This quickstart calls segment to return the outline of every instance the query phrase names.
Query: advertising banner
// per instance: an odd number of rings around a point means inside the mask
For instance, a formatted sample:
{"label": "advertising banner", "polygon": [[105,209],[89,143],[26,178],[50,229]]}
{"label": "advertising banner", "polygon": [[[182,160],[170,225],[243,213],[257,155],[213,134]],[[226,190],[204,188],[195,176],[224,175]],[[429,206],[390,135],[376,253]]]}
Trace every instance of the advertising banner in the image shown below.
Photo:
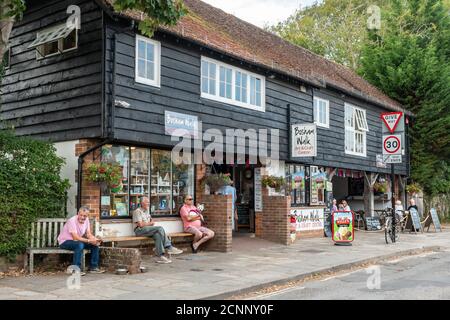
{"label": "advertising banner", "polygon": [[335,211],[332,215],[332,238],[335,243],[348,243],[354,241],[354,223],[353,225],[354,219],[353,212],[349,211]]}

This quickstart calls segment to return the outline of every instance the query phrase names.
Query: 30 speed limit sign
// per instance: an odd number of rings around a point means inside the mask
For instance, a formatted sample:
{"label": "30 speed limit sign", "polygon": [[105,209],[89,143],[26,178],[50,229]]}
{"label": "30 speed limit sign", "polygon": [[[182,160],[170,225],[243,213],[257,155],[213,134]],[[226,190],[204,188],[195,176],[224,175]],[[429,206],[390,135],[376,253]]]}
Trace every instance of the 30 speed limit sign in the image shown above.
{"label": "30 speed limit sign", "polygon": [[401,135],[383,135],[383,154],[393,155],[400,154],[401,154]]}

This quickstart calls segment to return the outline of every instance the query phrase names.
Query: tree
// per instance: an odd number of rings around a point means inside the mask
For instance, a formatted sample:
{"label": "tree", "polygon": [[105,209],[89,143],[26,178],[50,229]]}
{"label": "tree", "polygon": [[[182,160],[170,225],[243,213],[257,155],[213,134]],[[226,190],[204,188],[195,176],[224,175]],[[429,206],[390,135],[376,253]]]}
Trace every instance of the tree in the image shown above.
{"label": "tree", "polygon": [[[13,25],[15,20],[21,17],[22,14],[25,9],[25,0],[1,0],[0,5],[0,58],[3,58],[4,55],[7,50],[9,38]],[[0,59],[0,64],[1,62],[2,59]]]}
{"label": "tree", "polygon": [[143,12],[146,16],[144,20],[140,22],[139,27],[140,31],[147,35],[151,36],[159,25],[175,25],[180,18],[187,12],[183,4],[182,0],[114,0],[114,9],[118,11],[131,10],[137,10]]}
{"label": "tree", "polygon": [[368,33],[366,29],[368,16],[366,10],[370,5],[387,6],[388,1],[384,0],[326,0],[321,3],[315,3],[314,5],[298,10],[285,21],[273,26],[265,28],[270,31],[293,43],[308,49],[315,53],[356,70],[359,66],[360,55],[362,47],[368,36]]}
{"label": "tree", "polygon": [[390,10],[383,13],[382,31],[370,33],[367,42],[363,47],[359,72],[363,77],[415,113],[414,123],[411,129],[412,149],[411,156],[412,178],[421,184],[426,194],[430,196],[440,193],[449,192],[450,188],[450,123],[450,94],[448,85],[450,81],[450,66],[449,62],[450,54],[450,23],[447,8],[442,0],[392,0]]}

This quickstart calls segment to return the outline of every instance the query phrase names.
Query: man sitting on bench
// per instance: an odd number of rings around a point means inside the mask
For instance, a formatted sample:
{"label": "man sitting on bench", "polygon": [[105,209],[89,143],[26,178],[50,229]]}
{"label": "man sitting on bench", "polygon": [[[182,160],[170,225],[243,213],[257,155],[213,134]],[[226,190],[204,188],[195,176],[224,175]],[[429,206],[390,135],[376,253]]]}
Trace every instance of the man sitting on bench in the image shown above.
{"label": "man sitting on bench", "polygon": [[169,254],[181,254],[183,251],[173,247],[171,242],[168,238],[163,227],[159,226],[155,226],[150,214],[149,209],[150,201],[148,197],[143,197],[141,200],[141,206],[133,212],[133,224],[135,227],[134,231],[137,236],[143,236],[152,237],[155,242],[155,247],[156,255],[158,256],[157,263],[171,263],[171,260],[164,256],[165,248]]}
{"label": "man sitting on bench", "polygon": [[[88,207],[82,206],[79,210],[77,215],[68,219],[58,237],[58,243],[62,249],[74,251],[73,260],[73,264],[81,268],[81,259],[84,249],[89,249],[91,252],[90,268],[89,273],[102,273],[106,271],[98,269],[99,257],[99,246],[102,241],[91,234],[89,219],[87,219],[90,210]],[[81,275],[86,274],[81,271]]]}

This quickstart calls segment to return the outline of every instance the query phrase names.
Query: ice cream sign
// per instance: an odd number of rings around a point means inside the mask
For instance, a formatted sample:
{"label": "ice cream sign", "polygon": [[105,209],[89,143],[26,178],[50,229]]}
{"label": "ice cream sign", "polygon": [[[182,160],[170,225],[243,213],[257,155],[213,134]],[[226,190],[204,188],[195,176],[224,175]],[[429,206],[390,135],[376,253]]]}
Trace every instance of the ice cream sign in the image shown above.
{"label": "ice cream sign", "polygon": [[333,213],[332,218],[332,237],[333,241],[337,243],[344,242],[352,242],[354,239],[353,213],[354,212],[348,211],[338,211]]}

